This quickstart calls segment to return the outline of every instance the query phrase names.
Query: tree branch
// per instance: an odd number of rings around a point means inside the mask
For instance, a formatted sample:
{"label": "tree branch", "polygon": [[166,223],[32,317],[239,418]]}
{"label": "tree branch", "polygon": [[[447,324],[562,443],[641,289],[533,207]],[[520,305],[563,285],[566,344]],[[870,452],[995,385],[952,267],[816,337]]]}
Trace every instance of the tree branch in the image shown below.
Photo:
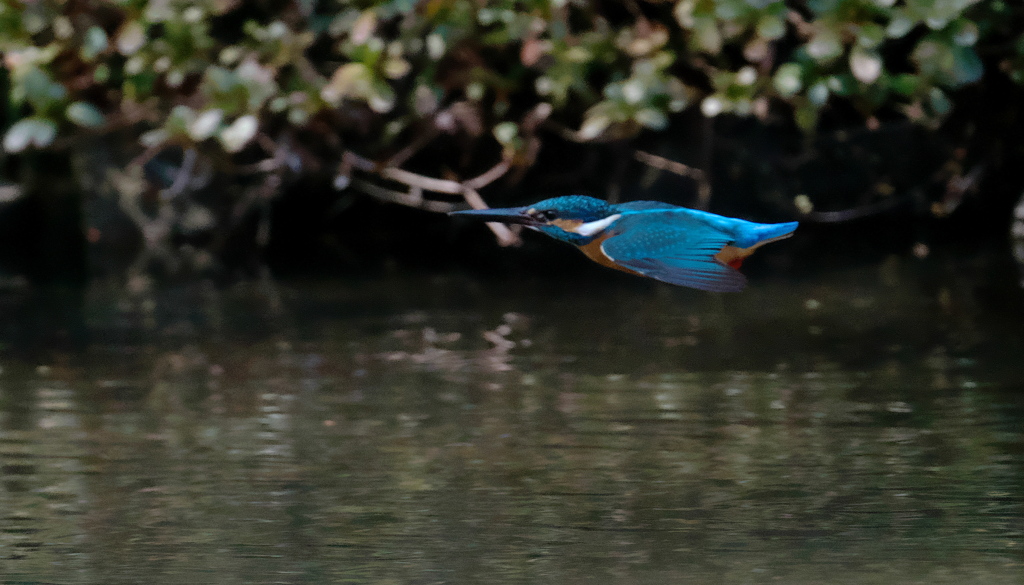
{"label": "tree branch", "polygon": [[[504,224],[496,222],[486,222],[486,226],[494,233],[500,246],[508,246],[519,245],[521,241],[518,234],[519,230],[511,228]],[[468,204],[475,209],[487,209],[488,207],[480,195],[475,190],[467,188],[463,193],[463,197]]]}
{"label": "tree branch", "polygon": [[195,148],[187,148],[184,153],[182,162],[171,185],[163,191],[162,196],[165,200],[172,200],[182,193],[191,181],[192,175],[195,168],[197,157],[197,153]]}
{"label": "tree branch", "polygon": [[504,175],[510,169],[510,165],[507,161],[503,160],[487,171],[476,177],[463,182],[463,186],[468,189],[477,190],[482,188],[488,185]]}
{"label": "tree branch", "polygon": [[586,138],[581,136],[579,132],[569,127],[555,121],[548,119],[544,119],[541,124],[542,127],[553,132],[568,142],[581,143],[594,143],[598,144],[615,142],[623,140],[624,136],[609,132],[605,133],[593,138]]}
{"label": "tree branch", "polygon": [[634,154],[635,159],[654,168],[674,173],[691,179],[697,183],[698,193],[698,198],[704,208],[711,199],[711,186],[703,170],[689,166],[679,162],[645,152],[637,149]]}
{"label": "tree branch", "polygon": [[422,190],[414,187],[408,192],[404,192],[386,188],[362,179],[353,179],[353,186],[364,193],[378,200],[427,210],[440,213],[445,213],[457,210],[457,205],[451,203],[426,200],[422,199]]}
{"label": "tree branch", "polygon": [[919,193],[915,193],[902,197],[894,197],[868,204],[843,210],[829,211],[810,211],[803,214],[800,220],[815,223],[838,223],[850,221],[886,212],[902,204],[910,202]]}
{"label": "tree branch", "polygon": [[[469,205],[476,209],[484,209],[488,207],[477,190],[493,182],[508,172],[510,165],[508,161],[503,160],[477,177],[462,182],[429,177],[394,167],[378,165],[371,160],[347,150],[343,155],[338,178],[335,183],[347,188],[349,180],[361,191],[379,200],[442,213],[457,210],[455,204],[424,199],[422,192],[429,191],[462,196]],[[367,172],[409,186],[409,191],[405,192],[389,189],[361,179],[350,179],[352,170]],[[504,224],[488,222],[487,226],[495,235],[500,246],[518,245],[520,241],[517,230],[511,229]]]}

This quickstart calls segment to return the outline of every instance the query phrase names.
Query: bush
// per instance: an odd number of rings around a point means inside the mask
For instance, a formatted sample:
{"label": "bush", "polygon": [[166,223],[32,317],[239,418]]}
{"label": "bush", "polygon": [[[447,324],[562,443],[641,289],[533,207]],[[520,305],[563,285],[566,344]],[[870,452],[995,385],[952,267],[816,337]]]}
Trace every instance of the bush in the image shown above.
{"label": "bush", "polygon": [[[412,188],[374,193],[411,205],[425,205],[417,187],[467,195],[512,166],[529,167],[535,160],[542,128],[574,141],[608,141],[662,130],[685,109],[699,109],[703,116],[787,117],[805,132],[814,132],[822,113],[842,105],[872,127],[891,118],[935,125],[958,106],[955,91],[991,75],[1024,82],[1024,7],[1000,0],[803,0],[694,0],[606,3],[577,0],[421,0],[252,3],[235,0],[124,0],[108,3],[37,1],[0,3],[0,42],[6,73],[4,150],[9,153],[68,145],[81,135],[128,135],[138,142],[136,164],[172,147],[198,151],[222,172],[270,173],[322,171],[337,175],[336,187],[348,187],[353,171],[375,173]],[[491,174],[475,182],[426,182],[397,168],[442,133],[459,137],[463,160],[477,156],[475,174],[495,163]],[[478,153],[491,153],[492,162],[481,166]]]}

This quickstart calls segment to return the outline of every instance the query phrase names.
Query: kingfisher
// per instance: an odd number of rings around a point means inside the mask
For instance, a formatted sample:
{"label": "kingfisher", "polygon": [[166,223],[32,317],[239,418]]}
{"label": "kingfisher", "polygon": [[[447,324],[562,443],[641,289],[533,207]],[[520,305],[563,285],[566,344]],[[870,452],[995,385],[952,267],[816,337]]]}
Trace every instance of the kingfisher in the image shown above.
{"label": "kingfisher", "polygon": [[590,259],[607,267],[673,284],[714,292],[738,292],[745,287],[747,280],[738,270],[744,260],[762,245],[792,236],[799,222],[762,224],[654,201],[641,201],[613,204],[589,196],[572,195],[552,198],[524,207],[452,211],[450,215],[486,221],[522,225],[578,247]]}

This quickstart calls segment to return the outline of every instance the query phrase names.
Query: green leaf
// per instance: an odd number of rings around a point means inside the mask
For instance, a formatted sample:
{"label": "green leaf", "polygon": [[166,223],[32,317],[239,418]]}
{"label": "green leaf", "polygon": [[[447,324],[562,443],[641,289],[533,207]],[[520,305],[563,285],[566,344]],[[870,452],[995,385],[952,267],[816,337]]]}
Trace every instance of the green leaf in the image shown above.
{"label": "green leaf", "polygon": [[116,43],[119,52],[125,56],[130,56],[134,54],[145,44],[146,38],[146,33],[144,28],[140,22],[135,20],[130,20],[123,25],[117,34]]}
{"label": "green leaf", "polygon": [[953,55],[953,81],[955,85],[963,85],[975,82],[979,80],[984,72],[984,67],[982,61],[972,47],[964,46],[955,46],[950,48]]}
{"label": "green leaf", "polygon": [[773,77],[773,84],[778,93],[783,97],[790,97],[796,94],[802,89],[803,85],[802,77],[803,73],[802,69],[797,63],[787,63],[780,66]]}
{"label": "green leaf", "polygon": [[728,101],[726,97],[720,94],[714,94],[704,98],[701,103],[700,107],[702,113],[705,117],[712,118],[724,112],[728,112],[733,105]]}
{"label": "green leaf", "polygon": [[911,31],[919,22],[912,18],[903,11],[894,11],[893,15],[888,24],[885,31],[886,35],[890,38],[901,38]]}
{"label": "green leaf", "polygon": [[823,106],[828,100],[830,92],[828,87],[824,82],[820,81],[810,87],[807,92],[807,96],[811,104],[818,107]]}
{"label": "green leaf", "polygon": [[912,3],[918,9],[922,11],[925,21],[929,28],[935,30],[939,30],[958,17],[971,5],[977,2],[977,0],[943,0],[937,1],[933,0],[925,2],[920,1]]}
{"label": "green leaf", "polygon": [[394,107],[396,100],[396,94],[389,84],[381,80],[375,80],[371,87],[371,91],[367,98],[367,102],[370,108],[375,112],[382,114],[390,112]]}
{"label": "green leaf", "polygon": [[956,87],[975,82],[981,77],[984,71],[984,65],[972,47],[961,46],[957,45],[944,33],[934,33],[921,40],[915,48],[911,56],[916,63],[922,75],[933,79],[939,83]]}
{"label": "green leaf", "polygon": [[655,130],[663,130],[668,124],[668,119],[665,113],[660,110],[652,108],[643,108],[633,115],[634,120],[645,127]]}
{"label": "green leaf", "polygon": [[640,79],[632,78],[621,84],[621,95],[625,102],[632,105],[638,104],[647,96],[648,90],[645,83]]}
{"label": "green leaf", "polygon": [[807,5],[809,9],[818,15],[836,11],[841,0],[807,0]]}
{"label": "green leaf", "polygon": [[716,20],[705,18],[700,18],[694,20],[693,35],[693,42],[699,50],[712,54],[716,54],[720,52],[722,48],[722,39]]}
{"label": "green leaf", "polygon": [[890,85],[893,91],[905,96],[912,96],[917,92],[921,85],[921,81],[919,77],[913,74],[900,74],[891,78]]}
{"label": "green leaf", "polygon": [[505,145],[511,144],[518,137],[518,126],[512,122],[507,121],[497,124],[493,129],[493,134],[495,138],[500,144]]}
{"label": "green leaf", "polygon": [[96,84],[101,85],[105,85],[110,79],[111,74],[110,67],[105,63],[101,63],[96,66],[93,75],[93,79]]}
{"label": "green leaf", "polygon": [[373,72],[362,63],[347,63],[336,69],[330,80],[321,91],[321,98],[333,105],[339,105],[343,99],[357,97],[366,98],[371,94],[373,83]]}
{"label": "green leaf", "polygon": [[87,127],[95,127],[103,124],[105,119],[103,115],[93,104],[82,101],[78,101],[69,105],[65,111],[65,115],[68,120],[80,126]]}
{"label": "green leaf", "polygon": [[714,2],[715,14],[719,19],[728,21],[738,19],[742,14],[751,8],[743,0],[717,0]]}
{"label": "green leaf", "polygon": [[192,109],[184,105],[178,105],[173,107],[171,111],[165,120],[164,127],[170,135],[188,135],[188,126],[195,120],[196,114]]}
{"label": "green leaf", "polygon": [[979,35],[978,27],[975,23],[965,19],[960,19],[951,24],[950,31],[954,43],[960,46],[967,47],[973,46],[977,42]]}
{"label": "green leaf", "polygon": [[694,25],[696,4],[696,0],[681,0],[674,5],[673,14],[680,27],[686,30],[691,29]]}
{"label": "green leaf", "polygon": [[794,119],[799,127],[806,132],[811,132],[818,123],[819,109],[809,102],[805,102],[798,105],[794,111]]}
{"label": "green leaf", "polygon": [[758,34],[765,39],[776,40],[783,37],[786,32],[786,25],[784,19],[774,15],[766,14],[761,16],[757,23],[756,28]]}
{"label": "green leaf", "polygon": [[219,109],[215,108],[206,111],[198,115],[188,126],[188,132],[190,137],[197,142],[205,140],[215,134],[220,127],[223,116],[223,111]]}
{"label": "green leaf", "polygon": [[948,98],[942,90],[934,86],[929,92],[929,104],[934,113],[940,116],[945,116],[952,108],[952,104]]}
{"label": "green leaf", "polygon": [[827,88],[833,93],[840,96],[848,96],[855,92],[856,86],[856,82],[852,76],[848,74],[839,74],[831,76],[827,79]]}
{"label": "green leaf", "polygon": [[809,55],[817,61],[822,62],[828,62],[833,60],[841,55],[843,51],[843,47],[840,38],[836,32],[827,28],[822,28],[810,39],[806,45],[806,50]]}
{"label": "green leaf", "polygon": [[862,49],[856,49],[850,52],[849,63],[850,71],[857,80],[863,83],[869,84],[873,83],[881,76],[883,69],[883,63],[880,55],[876,52]]}
{"label": "green leaf", "polygon": [[106,32],[101,28],[97,26],[91,26],[85,33],[80,53],[83,59],[87,61],[93,61],[98,55],[106,50],[109,44]]}
{"label": "green leaf", "polygon": [[63,85],[53,81],[48,73],[37,67],[31,66],[19,77],[20,84],[16,89],[23,99],[31,104],[36,111],[46,111],[51,105],[64,99],[67,93]]}
{"label": "green leaf", "polygon": [[57,125],[52,121],[44,118],[30,117],[19,121],[9,128],[3,139],[4,150],[10,153],[18,153],[31,146],[42,148],[50,145],[57,134]]}
{"label": "green leaf", "polygon": [[868,49],[875,48],[885,40],[886,32],[879,24],[869,23],[860,27],[857,36],[857,44],[862,47]]}
{"label": "green leaf", "polygon": [[612,119],[616,117],[615,104],[608,101],[602,101],[591,107],[585,114],[584,120],[578,133],[580,137],[586,140],[594,139],[599,136],[616,120]]}
{"label": "green leaf", "polygon": [[161,145],[169,139],[169,134],[164,128],[159,128],[144,133],[139,137],[139,142],[143,147],[150,148]]}
{"label": "green leaf", "polygon": [[246,115],[237,119],[230,125],[219,133],[218,138],[228,152],[239,152],[255,135],[259,126],[257,119],[251,115]]}

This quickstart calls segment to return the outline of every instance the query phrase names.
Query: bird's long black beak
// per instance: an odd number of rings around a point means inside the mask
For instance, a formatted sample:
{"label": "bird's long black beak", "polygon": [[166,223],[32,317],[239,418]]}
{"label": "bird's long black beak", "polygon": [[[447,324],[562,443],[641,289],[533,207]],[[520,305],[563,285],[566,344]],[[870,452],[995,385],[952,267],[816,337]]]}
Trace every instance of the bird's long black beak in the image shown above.
{"label": "bird's long black beak", "polygon": [[478,209],[450,212],[449,215],[462,217],[489,222],[497,222],[509,224],[520,224],[528,226],[535,226],[540,223],[536,218],[527,213],[529,208],[525,207],[519,207],[517,208],[506,208]]}

